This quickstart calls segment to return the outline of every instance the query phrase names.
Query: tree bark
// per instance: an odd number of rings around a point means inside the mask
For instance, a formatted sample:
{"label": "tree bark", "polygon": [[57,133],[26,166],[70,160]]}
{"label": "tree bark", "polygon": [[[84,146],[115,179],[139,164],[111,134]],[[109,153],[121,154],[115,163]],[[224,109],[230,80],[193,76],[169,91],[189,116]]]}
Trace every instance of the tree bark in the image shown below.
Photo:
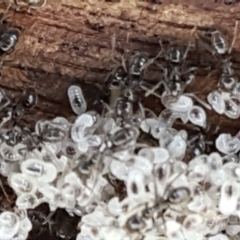
{"label": "tree bark", "polygon": [[[8,20],[12,26],[21,29],[21,34],[15,50],[9,55],[3,56],[3,65],[1,69],[1,75],[0,86],[5,89],[15,94],[22,93],[22,89],[31,86],[35,88],[39,96],[39,100],[35,109],[25,116],[25,120],[32,123],[37,119],[53,117],[58,115],[69,116],[73,115],[69,105],[66,93],[69,86],[75,83],[80,84],[87,100],[89,109],[100,109],[99,99],[106,98],[103,89],[105,78],[117,64],[111,59],[112,48],[111,43],[112,35],[116,35],[116,47],[113,54],[119,58],[126,48],[129,52],[138,51],[148,52],[151,57],[155,57],[160,49],[159,40],[177,43],[182,47],[186,47],[192,30],[196,25],[198,33],[203,33],[213,26],[222,30],[231,42],[235,21],[239,18],[240,6],[239,2],[228,7],[221,3],[214,3],[210,1],[197,0],[193,1],[183,0],[170,4],[170,0],[164,4],[154,4],[132,0],[123,2],[98,1],[62,0],[62,5],[54,1],[42,8],[28,12],[23,9],[17,12],[12,9],[8,12]],[[206,74],[201,69],[208,67],[214,71],[217,61],[195,38],[195,47],[190,52],[188,59],[200,69],[197,79],[188,87],[187,92],[196,92],[199,97],[206,101],[206,94],[216,87],[217,78],[206,79]],[[209,121],[214,124],[219,123],[220,129],[224,131],[231,123],[231,132],[236,132],[238,128],[238,120],[230,120],[222,116],[208,112]],[[144,105],[159,113],[162,108],[159,100],[154,97],[144,98]],[[239,35],[233,50],[232,57],[234,64],[239,65],[240,59],[239,54],[240,46]],[[158,70],[153,68],[146,77],[146,81],[158,81]],[[2,5],[1,12],[5,11],[6,6]]]}
{"label": "tree bark", "polygon": [[[3,64],[1,68],[0,87],[18,96],[26,87],[34,87],[39,95],[39,100],[35,108],[24,116],[24,120],[32,126],[37,119],[59,116],[69,117],[73,116],[67,97],[67,89],[72,84],[80,84],[88,104],[88,109],[101,109],[100,99],[107,99],[104,89],[104,80],[113,68],[117,66],[111,57],[112,51],[112,36],[116,35],[116,47],[113,55],[120,59],[125,49],[131,53],[135,51],[143,51],[149,53],[150,57],[155,57],[160,50],[159,39],[164,42],[177,43],[181,47],[185,48],[188,43],[192,29],[196,26],[199,34],[206,32],[210,28],[215,27],[223,31],[228,39],[232,40],[235,21],[239,19],[240,3],[228,6],[213,0],[193,0],[165,1],[165,4],[155,4],[134,0],[109,1],[91,0],[87,1],[81,0],[62,0],[62,4],[58,4],[60,0],[52,0],[50,4],[37,10],[33,10],[29,13],[25,9],[21,9],[17,12],[11,8],[7,15],[11,26],[21,29],[20,38],[15,49],[11,54],[3,56]],[[195,45],[188,55],[188,60],[199,68],[197,79],[187,88],[187,92],[193,92],[206,102],[207,93],[216,88],[217,77],[206,79],[207,72],[203,70],[207,67],[214,71],[219,60],[214,57],[200,44],[198,39],[194,38]],[[210,135],[214,136],[214,131],[219,124],[220,132],[229,132],[233,134],[239,130],[238,124],[240,120],[232,120],[208,111],[208,120],[211,124]],[[152,97],[143,98],[144,106],[150,108],[159,114],[162,108],[160,100]],[[232,59],[236,67],[240,67],[240,43],[238,34],[232,54]],[[157,83],[159,70],[155,68],[150,68],[146,77],[146,81]],[[3,3],[0,7],[0,13],[4,13],[6,7]],[[50,236],[42,236],[38,239],[50,239]],[[182,123],[178,123],[176,127],[182,127]]]}

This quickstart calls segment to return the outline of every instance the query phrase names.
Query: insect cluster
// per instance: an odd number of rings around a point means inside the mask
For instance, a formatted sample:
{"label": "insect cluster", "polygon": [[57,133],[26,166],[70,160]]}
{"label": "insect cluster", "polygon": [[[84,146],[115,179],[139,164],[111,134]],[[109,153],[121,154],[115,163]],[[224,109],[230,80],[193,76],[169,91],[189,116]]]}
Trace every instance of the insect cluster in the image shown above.
{"label": "insect cluster", "polygon": [[[78,227],[79,233],[69,230],[74,223],[61,218],[62,225],[56,230],[58,238],[82,240],[169,240],[234,240],[240,238],[240,157],[240,133],[234,136],[226,133],[219,135],[214,143],[205,139],[204,131],[208,131],[207,109],[234,119],[239,117],[238,94],[239,83],[230,56],[237,34],[238,23],[236,23],[233,40],[230,46],[220,31],[210,31],[210,37],[199,36],[206,46],[221,62],[218,89],[208,95],[208,104],[194,94],[185,92],[187,86],[191,84],[196,78],[198,67],[188,65],[188,56],[193,46],[192,42],[196,32],[196,27],[192,30],[189,42],[185,48],[169,44],[167,47],[160,41],[160,50],[153,59],[146,52],[137,52],[122,60],[106,79],[106,87],[109,92],[109,102],[103,102],[103,110],[99,113],[88,108],[87,101],[80,86],[72,84],[65,93],[69,100],[69,106],[77,117],[72,120],[59,116],[51,120],[37,120],[34,131],[19,123],[25,113],[31,110],[37,103],[38,98],[34,88],[27,88],[21,95],[13,97],[1,89],[0,94],[0,172],[16,195],[15,208],[2,210],[0,214],[0,240],[26,240],[31,230],[36,231],[36,226],[47,225],[51,228],[53,216],[58,209],[63,209],[73,220],[77,215],[79,222]],[[17,42],[18,34],[11,32],[4,32],[0,38],[0,49],[7,54]],[[140,96],[147,97],[152,95],[160,100],[164,108],[159,115],[144,106],[141,102]],[[152,66],[159,69],[159,81],[152,85],[146,81],[147,70]],[[185,124],[190,123],[197,132],[193,137],[186,129],[176,129],[174,123],[180,120]],[[50,216],[36,209],[43,205],[47,205],[50,211]],[[216,150],[207,147],[215,143]],[[4,194],[8,194],[1,183]],[[185,161],[190,155],[190,161]]]}

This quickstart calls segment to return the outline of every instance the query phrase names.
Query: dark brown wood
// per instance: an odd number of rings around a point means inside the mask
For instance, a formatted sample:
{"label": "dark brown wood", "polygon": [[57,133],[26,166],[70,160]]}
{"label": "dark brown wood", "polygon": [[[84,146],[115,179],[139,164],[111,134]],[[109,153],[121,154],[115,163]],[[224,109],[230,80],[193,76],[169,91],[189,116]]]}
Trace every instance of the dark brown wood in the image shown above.
{"label": "dark brown wood", "polygon": [[[68,86],[74,83],[78,83],[82,86],[90,108],[100,107],[99,99],[104,97],[102,85],[106,77],[116,64],[111,58],[112,49],[111,44],[111,37],[116,33],[116,43],[115,56],[120,57],[126,48],[131,52],[136,50],[148,52],[152,58],[160,51],[159,40],[177,42],[182,46],[186,46],[192,29],[196,25],[199,33],[206,31],[210,27],[215,26],[223,30],[228,38],[232,38],[235,21],[239,18],[240,8],[240,3],[228,6],[210,1],[178,1],[183,4],[152,4],[133,0],[114,3],[107,1],[95,1],[63,0],[61,7],[57,2],[52,2],[45,7],[29,12],[22,10],[16,12],[11,9],[8,13],[8,19],[13,26],[21,29],[21,36],[14,52],[3,57],[3,63],[1,74],[0,86],[15,93],[21,92],[24,87],[31,86],[35,87],[39,96],[39,101],[34,111],[25,118],[31,122],[37,119],[45,117],[52,117],[58,115],[69,116],[74,115],[70,109],[66,94]],[[187,58],[200,67],[209,65],[213,70],[217,61],[195,40],[196,45]],[[208,92],[215,87],[216,79],[205,79],[206,75],[199,71],[199,76],[194,83],[188,88],[188,92],[196,92],[204,101]],[[210,123],[221,123],[224,127],[230,124],[234,131],[238,130],[238,120],[233,121],[214,114],[209,114]],[[160,112],[161,107],[158,99],[151,97],[144,100],[147,107],[154,108],[155,112]],[[233,54],[233,59],[237,66],[240,62],[239,54],[240,43],[238,35]],[[157,69],[152,69],[146,77],[148,81],[158,81]],[[3,4],[0,12],[4,12],[5,7]],[[95,84],[100,84],[100,89]]]}

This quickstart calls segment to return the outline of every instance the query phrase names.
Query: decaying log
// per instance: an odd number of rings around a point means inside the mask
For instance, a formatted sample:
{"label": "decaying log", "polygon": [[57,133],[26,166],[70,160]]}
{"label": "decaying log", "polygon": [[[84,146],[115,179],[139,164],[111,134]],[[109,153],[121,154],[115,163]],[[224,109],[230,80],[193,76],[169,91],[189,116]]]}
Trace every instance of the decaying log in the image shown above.
{"label": "decaying log", "polygon": [[[35,109],[25,117],[28,123],[44,117],[52,117],[58,115],[69,116],[74,115],[69,107],[66,92],[69,85],[76,83],[81,85],[88,102],[89,109],[102,107],[98,99],[106,99],[104,91],[104,79],[117,64],[111,59],[112,47],[111,42],[112,36],[116,35],[116,47],[113,53],[119,57],[126,49],[130,52],[137,51],[146,51],[152,58],[160,51],[159,40],[174,42],[178,42],[180,46],[186,46],[189,40],[192,29],[196,26],[198,33],[202,33],[212,27],[216,27],[222,30],[231,41],[235,22],[239,18],[240,6],[239,2],[229,6],[209,1],[194,0],[195,5],[188,5],[191,1],[181,1],[177,4],[155,4],[143,2],[132,1],[128,3],[109,1],[96,1],[62,0],[62,4],[53,1],[45,7],[28,12],[21,9],[17,12],[12,9],[6,14],[11,25],[20,29],[21,33],[19,41],[14,52],[3,57],[3,65],[1,69],[1,75],[0,86],[15,94],[20,93],[24,87],[31,86],[35,87],[39,96],[39,102]],[[189,54],[188,58],[193,64],[204,68],[208,67],[213,70],[218,61],[194,38],[195,45]],[[188,87],[187,92],[196,92],[202,99],[206,101],[206,94],[216,86],[216,79],[206,79],[206,74],[201,70],[194,84]],[[220,128],[224,129],[231,123],[232,132],[238,131],[238,120],[233,121],[209,112],[209,120],[213,123],[220,122]],[[153,108],[158,113],[162,108],[159,100],[154,97],[144,98],[145,106]],[[233,60],[237,67],[240,62],[239,54],[240,46],[239,35],[233,51]],[[146,81],[158,81],[158,69],[152,69],[146,77]],[[6,6],[2,5],[0,11],[4,13]]]}

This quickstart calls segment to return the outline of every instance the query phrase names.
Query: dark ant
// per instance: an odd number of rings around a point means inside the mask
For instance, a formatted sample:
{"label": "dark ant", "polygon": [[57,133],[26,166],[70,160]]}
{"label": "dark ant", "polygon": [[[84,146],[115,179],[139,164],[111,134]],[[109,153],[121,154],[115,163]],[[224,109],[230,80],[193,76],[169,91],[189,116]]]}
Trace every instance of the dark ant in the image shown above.
{"label": "dark ant", "polygon": [[134,118],[133,113],[133,107],[134,103],[138,100],[136,92],[130,88],[127,87],[123,89],[122,88],[120,93],[117,93],[112,90],[111,95],[110,102],[110,106],[103,102],[104,108],[108,111],[107,115],[112,117],[116,119],[118,125],[122,125],[122,124],[127,122],[131,123]]}
{"label": "dark ant", "polygon": [[11,97],[11,98],[6,96],[5,98],[7,99],[6,103],[9,108],[9,111],[11,108],[11,117],[12,125],[14,126],[18,124],[20,119],[22,119],[25,114],[27,110],[32,108],[36,105],[37,99],[37,95],[34,89],[32,88],[26,88],[23,93],[20,97],[16,98]]}
{"label": "dark ant", "polygon": [[8,29],[3,32],[0,36],[0,48],[3,53],[9,54],[14,51],[15,45],[16,45],[19,38],[20,33],[21,32],[17,29],[11,28],[13,29]]}
{"label": "dark ant", "polygon": [[68,215],[66,215],[66,212],[62,210],[57,210],[57,211],[54,217],[54,220],[56,223],[54,227],[54,228],[56,232],[56,236],[62,239],[68,240],[73,239],[75,239],[78,232],[77,231],[77,227],[79,220],[79,218],[77,217],[72,217]]}
{"label": "dark ant", "polygon": [[37,102],[38,99],[37,94],[34,88],[28,88],[26,89],[25,89],[21,97],[20,96],[19,104],[20,104],[25,108],[29,109],[35,106]]}
{"label": "dark ant", "polygon": [[[137,51],[130,56],[128,60],[126,57],[126,51],[124,51],[124,55],[121,58],[121,65],[117,67],[111,75],[112,79],[111,81],[112,83],[116,82],[116,79],[117,79],[118,85],[121,85],[121,87],[127,87],[135,91],[135,90],[139,88],[143,81],[145,72],[148,67],[152,64],[154,63],[155,59],[157,59],[162,53],[162,48],[161,50],[157,55],[157,56],[152,59],[150,59],[148,53],[144,52]],[[115,48],[116,42],[116,38],[115,33],[112,38],[112,59],[114,62],[118,62],[117,61],[113,56],[113,52]],[[117,73],[122,78],[116,78]]]}
{"label": "dark ant", "polygon": [[200,131],[199,132],[195,134],[191,137],[190,138],[188,142],[188,152],[194,154],[196,156],[203,154],[210,151],[210,146],[214,145],[212,141],[206,141],[206,135]]}
{"label": "dark ant", "polygon": [[[157,181],[161,181],[168,177],[168,170],[163,168],[162,165],[154,170],[154,191],[155,199],[152,204],[147,203],[140,207],[138,214],[134,214],[127,219],[126,227],[130,232],[134,231],[139,230],[145,226],[145,220],[150,219],[155,223],[154,216],[162,217],[161,218],[166,229],[166,220],[164,215],[169,205],[174,204],[178,205],[183,203],[190,198],[190,190],[186,187],[179,187],[175,188],[171,187],[171,186],[183,172],[181,172],[174,177],[171,181],[166,184],[165,189],[160,197],[158,193],[157,186]],[[168,165],[170,172],[173,166],[172,165]]]}
{"label": "dark ant", "polygon": [[[145,96],[146,97],[152,94],[156,96],[161,98],[161,96],[155,94],[155,92],[162,84],[165,91],[174,96],[176,96],[182,93],[187,85],[191,83],[195,78],[195,72],[197,69],[197,67],[191,67],[184,70],[184,64],[191,47],[191,41],[193,37],[194,32],[197,30],[195,26],[191,32],[191,36],[188,45],[183,53],[178,47],[174,46],[169,46],[166,52],[163,50],[163,54],[165,59],[168,63],[169,66],[164,66],[158,63],[155,63],[161,70],[163,72],[161,80],[151,89],[141,88],[146,91]],[[164,49],[161,42],[160,42],[162,48],[160,49]]]}
{"label": "dark ant", "polygon": [[[0,51],[4,54],[9,54],[13,52],[17,43],[19,39],[20,33],[20,29],[13,27],[7,22],[4,20],[5,16],[5,14],[4,13],[0,19],[1,28],[0,35]],[[8,11],[8,10],[9,9],[5,10]]]}
{"label": "dark ant", "polygon": [[[228,43],[226,39],[221,32],[217,30],[213,30],[209,33],[210,35],[210,44],[208,39],[203,35],[199,35],[199,37],[206,49],[218,58],[222,59],[220,63],[221,65],[221,72],[218,83],[218,88],[222,88],[226,90],[232,90],[238,82],[238,78],[234,71],[232,62],[229,60],[231,59],[229,56],[231,53],[234,45],[236,41],[238,29],[238,21],[235,22],[234,32],[231,44]],[[218,72],[218,70],[214,70],[208,74],[207,78],[209,78],[216,72]]]}
{"label": "dark ant", "polygon": [[46,222],[49,224],[47,228],[46,225],[47,224],[44,224],[47,219],[47,216],[40,210],[35,209],[31,209],[29,210],[28,211],[28,216],[33,225],[33,228],[30,234],[30,237],[36,237],[41,236],[44,232],[48,232],[49,231],[51,235],[53,234],[51,225],[55,224],[54,223],[53,221],[49,220]]}

